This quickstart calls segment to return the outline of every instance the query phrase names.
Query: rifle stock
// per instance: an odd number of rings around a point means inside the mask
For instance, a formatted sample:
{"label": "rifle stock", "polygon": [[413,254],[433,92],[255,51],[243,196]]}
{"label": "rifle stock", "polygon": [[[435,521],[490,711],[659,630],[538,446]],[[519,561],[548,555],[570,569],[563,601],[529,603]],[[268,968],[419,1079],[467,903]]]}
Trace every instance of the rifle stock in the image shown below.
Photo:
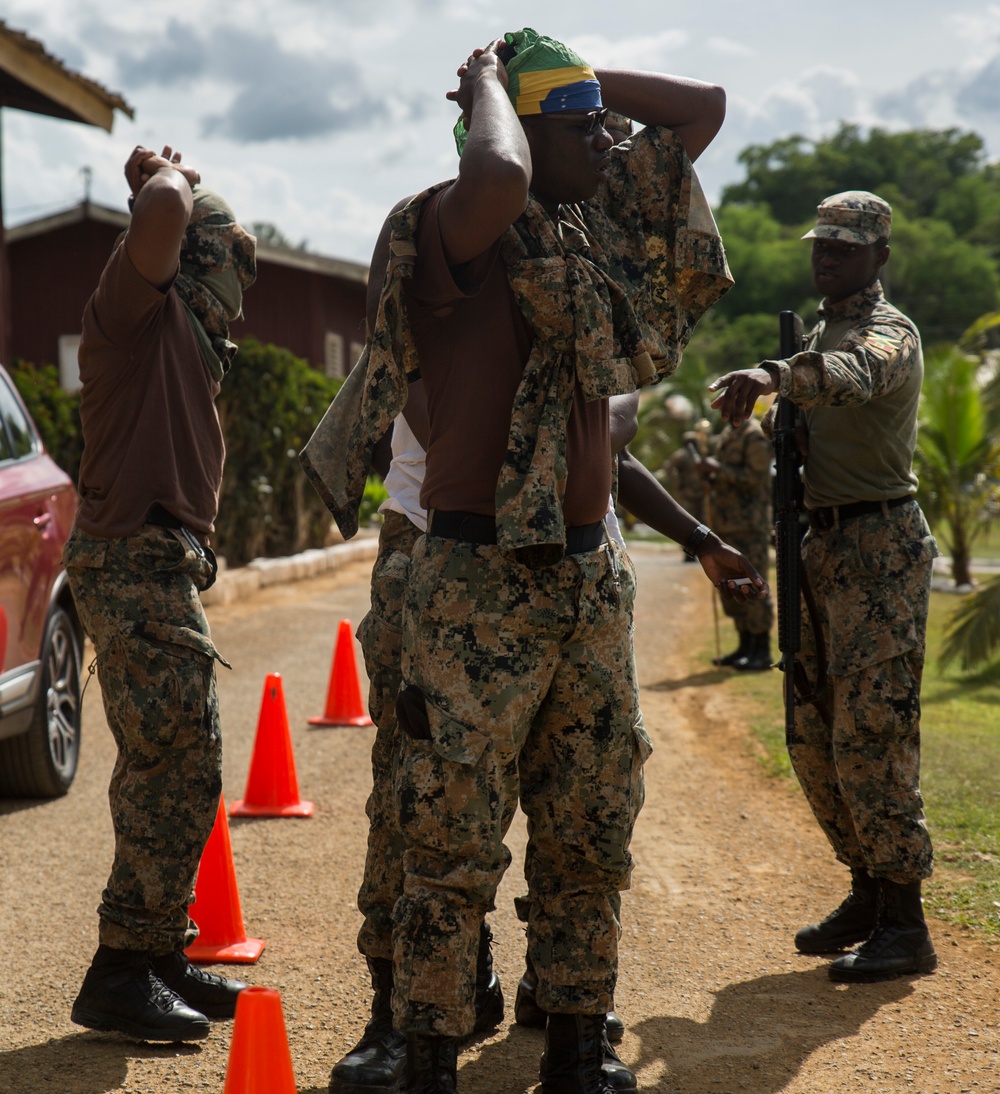
{"label": "rifle stock", "polygon": [[[794,733],[796,657],[801,645],[801,534],[799,520],[801,491],[799,469],[800,461],[796,439],[797,407],[787,398],[779,397],[773,434],[776,468],[774,511],[778,613],[778,643],[781,656],[779,667],[784,673],[783,682],[786,738]],[[786,359],[801,351],[803,342],[803,326],[801,318],[792,311],[782,311],[779,317],[781,359]]]}

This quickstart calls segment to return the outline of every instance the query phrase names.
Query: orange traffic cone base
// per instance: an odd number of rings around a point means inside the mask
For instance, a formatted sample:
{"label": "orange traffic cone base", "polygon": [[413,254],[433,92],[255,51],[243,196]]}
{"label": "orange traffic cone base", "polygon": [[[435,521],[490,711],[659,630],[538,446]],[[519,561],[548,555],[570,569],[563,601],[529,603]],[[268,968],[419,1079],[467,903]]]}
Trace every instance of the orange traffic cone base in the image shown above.
{"label": "orange traffic cone base", "polygon": [[271,673],[266,678],[251,763],[244,798],[234,803],[229,815],[248,817],[311,817],[314,810],[313,802],[302,801],[300,797],[281,677],[280,673]]}
{"label": "orange traffic cone base", "polygon": [[230,1049],[223,1094],[296,1094],[297,1089],[279,993],[272,989],[251,986],[244,989],[238,994]]}
{"label": "orange traffic cone base", "polygon": [[354,649],[354,642],[351,625],[348,620],[341,620],[339,625],[326,700],[323,714],[308,719],[308,724],[318,726],[370,726],[374,724],[363,706]]}
{"label": "orange traffic cone base", "polygon": [[199,946],[197,942],[184,951],[189,961],[198,964],[212,964],[216,963],[233,964],[253,964],[258,960],[266,944],[262,939],[246,938],[242,941],[220,946]]}
{"label": "orange traffic cone base", "polygon": [[265,945],[264,940],[248,938],[244,927],[234,866],[224,796],[220,795],[215,825],[203,851],[195,884],[195,901],[189,908],[190,919],[198,926],[199,934],[185,952],[189,959],[198,963],[226,962],[252,964],[258,959]]}
{"label": "orange traffic cone base", "polygon": [[318,726],[353,726],[362,727],[374,725],[371,718],[366,715],[335,717],[331,718],[324,716],[315,716],[308,719],[308,724]]}
{"label": "orange traffic cone base", "polygon": [[314,803],[310,801],[301,801],[281,806],[259,805],[248,804],[243,800],[236,800],[229,809],[229,815],[237,817],[257,817],[261,816],[276,817],[312,817],[314,810]]}

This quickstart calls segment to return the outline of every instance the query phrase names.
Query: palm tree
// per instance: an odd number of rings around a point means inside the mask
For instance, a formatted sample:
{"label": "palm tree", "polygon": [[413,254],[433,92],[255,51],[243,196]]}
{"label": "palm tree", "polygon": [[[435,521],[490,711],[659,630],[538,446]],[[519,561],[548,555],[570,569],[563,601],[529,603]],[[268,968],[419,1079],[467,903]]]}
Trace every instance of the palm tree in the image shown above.
{"label": "palm tree", "polygon": [[975,539],[989,527],[991,501],[997,489],[997,477],[1000,470],[1000,444],[990,428],[988,410],[979,381],[980,359],[955,347],[928,354],[922,395],[915,466],[920,479],[920,502],[952,560],[952,575],[956,585],[971,585],[971,549]]}
{"label": "palm tree", "polygon": [[[973,669],[989,661],[1000,647],[1000,579],[994,578],[964,598],[946,625],[940,661],[943,667],[957,659],[963,671]],[[976,363],[975,389],[986,431],[982,447],[995,446],[998,431],[997,410],[1000,405],[1000,372],[996,348],[1000,334],[1000,313],[991,313],[982,317],[965,332],[955,352]],[[981,469],[982,479],[994,478],[988,486],[995,493],[995,463],[991,470]],[[930,388],[925,387],[925,403],[932,397]],[[968,376],[963,368],[961,380],[963,385],[968,383]],[[977,422],[975,428],[977,432],[982,428]],[[928,450],[936,447],[929,441]]]}

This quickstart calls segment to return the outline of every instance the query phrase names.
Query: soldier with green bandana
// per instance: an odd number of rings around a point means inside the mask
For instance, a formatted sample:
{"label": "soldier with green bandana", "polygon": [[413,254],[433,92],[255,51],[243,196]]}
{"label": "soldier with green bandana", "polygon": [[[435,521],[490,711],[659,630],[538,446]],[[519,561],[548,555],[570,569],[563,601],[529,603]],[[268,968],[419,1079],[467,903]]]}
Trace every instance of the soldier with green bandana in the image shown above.
{"label": "soldier with green bandana", "polygon": [[94,645],[106,716],[119,751],[109,791],[115,842],[114,862],[98,911],[100,944],[70,1014],[75,1024],[152,1041],[190,1041],[208,1036],[210,1018],[232,1018],[241,983],[190,966],[183,952],[198,933],[188,914],[199,860],[215,821],[221,790],[221,747],[215,667],[223,661],[212,641],[199,593],[213,582],[217,565],[207,541],[217,512],[225,448],[215,402],[236,347],[228,339],[228,321],[240,315],[243,292],[255,279],[255,240],[241,229],[225,199],[200,185],[200,175],[168,147],[161,155],[137,146],[125,164],[133,218],[112,254],[84,313],[80,355],[84,447],[80,472],[80,507],[63,557],[81,621]]}
{"label": "soldier with green bandana", "polygon": [[[724,119],[724,92],[712,85],[652,73],[595,71],[565,46],[524,29],[474,52],[459,69],[459,177],[419,195],[390,217],[390,260],[369,349],[310,442],[304,462],[346,536],[353,534],[371,450],[406,400],[409,377],[422,376],[430,424],[421,504],[428,512],[428,530],[413,547],[403,613],[402,688],[396,703],[401,733],[396,788],[405,851],[403,893],[393,913],[393,1010],[407,1041],[406,1091],[455,1091],[458,1041],[473,1028],[478,930],[511,857],[502,840],[516,803],[528,815],[528,954],[538,978],[537,1002],[548,1014],[541,1090],[605,1094],[604,1023],[617,978],[618,896],[631,876],[630,837],[643,799],[642,766],[650,748],[639,710],[630,637],[635,574],[626,554],[604,534],[612,476],[608,400],[673,372],[697,319],[731,285],[721,241],[691,166]],[[693,553],[712,555],[722,544],[708,528],[685,516],[682,534]],[[604,127],[607,105],[646,127],[616,146]],[[621,1064],[616,1089],[635,1089],[634,1075]],[[719,573],[725,594],[736,589]]]}
{"label": "soldier with green bandana", "polygon": [[818,323],[800,354],[722,376],[710,388],[726,390],[713,403],[736,428],[750,416],[756,398],[776,391],[799,407],[804,443],[802,480],[809,527],[802,545],[802,574],[810,586],[818,617],[809,626],[804,606],[800,660],[813,687],[820,681],[814,630],[822,637],[829,663],[820,705],[796,702],[794,725],[787,742],[790,758],[816,819],[853,880],[847,899],[829,916],[798,931],[794,945],[804,953],[827,953],[862,944],[829,965],[829,977],[840,982],[872,982],[934,970],[937,959],[922,911],[921,882],[932,873],[933,856],[920,789],[920,696],[932,563],[939,551],[915,497],[918,482],[912,467],[923,364],[920,336],[913,323],[885,299],[879,277],[890,253],[891,207],[868,191],[846,191],[821,201],[811,230],[813,279],[823,298]]}

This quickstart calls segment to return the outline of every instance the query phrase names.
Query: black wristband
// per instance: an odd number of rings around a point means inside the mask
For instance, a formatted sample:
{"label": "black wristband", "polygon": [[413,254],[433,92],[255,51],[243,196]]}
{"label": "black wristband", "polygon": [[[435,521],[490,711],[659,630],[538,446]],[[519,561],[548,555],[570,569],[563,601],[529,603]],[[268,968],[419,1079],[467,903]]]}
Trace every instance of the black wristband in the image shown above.
{"label": "black wristband", "polygon": [[696,557],[697,550],[708,537],[712,533],[706,524],[698,524],[689,536],[683,547],[684,553],[691,557]]}

